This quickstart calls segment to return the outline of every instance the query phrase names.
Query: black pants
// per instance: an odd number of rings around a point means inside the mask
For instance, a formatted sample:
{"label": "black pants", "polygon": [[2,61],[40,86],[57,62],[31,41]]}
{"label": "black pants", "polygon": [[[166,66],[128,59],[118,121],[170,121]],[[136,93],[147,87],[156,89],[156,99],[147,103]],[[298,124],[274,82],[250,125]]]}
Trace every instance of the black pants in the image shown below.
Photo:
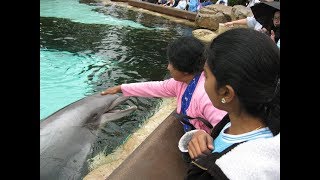
{"label": "black pants", "polygon": [[182,158],[186,163],[190,163],[191,162],[191,158],[188,152],[182,152],[181,155],[182,153]]}

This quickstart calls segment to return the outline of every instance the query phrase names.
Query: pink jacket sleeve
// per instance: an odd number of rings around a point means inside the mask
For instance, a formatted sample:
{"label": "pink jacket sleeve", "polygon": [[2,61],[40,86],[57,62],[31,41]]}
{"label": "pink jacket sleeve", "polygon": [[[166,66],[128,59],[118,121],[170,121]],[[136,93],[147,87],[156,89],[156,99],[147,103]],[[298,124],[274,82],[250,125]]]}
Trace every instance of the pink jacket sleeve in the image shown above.
{"label": "pink jacket sleeve", "polygon": [[[167,80],[162,81],[144,82],[138,83],[122,84],[121,87],[124,96],[154,97],[177,97],[177,113],[181,113],[181,99],[186,88],[188,84],[176,81],[172,78]],[[224,117],[227,113],[214,107],[205,91],[204,86],[205,77],[204,79],[204,73],[202,73],[199,80],[196,88],[194,92],[189,106],[187,110],[187,115],[191,117],[201,117],[207,120],[214,126]],[[210,129],[199,120],[190,120],[190,123],[194,125],[198,129],[202,129],[209,133],[210,133]]]}
{"label": "pink jacket sleeve", "polygon": [[181,82],[176,81],[172,78],[167,80],[162,81],[158,81],[144,82],[138,83],[122,84],[121,87],[122,92],[124,96],[129,96],[150,97],[176,97],[177,95],[177,91],[181,86]]}

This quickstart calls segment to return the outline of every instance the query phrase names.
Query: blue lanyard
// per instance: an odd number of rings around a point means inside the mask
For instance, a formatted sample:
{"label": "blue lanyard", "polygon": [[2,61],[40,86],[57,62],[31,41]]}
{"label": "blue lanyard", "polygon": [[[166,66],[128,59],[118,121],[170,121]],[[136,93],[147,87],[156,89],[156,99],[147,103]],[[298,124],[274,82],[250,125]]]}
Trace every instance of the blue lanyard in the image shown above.
{"label": "blue lanyard", "polygon": [[[197,83],[200,77],[200,74],[198,74],[194,76],[194,77],[188,85],[182,97],[181,104],[181,113],[185,115],[187,115],[187,113],[186,112],[190,104],[193,93],[197,85]],[[191,130],[191,127],[189,125],[185,124],[183,124],[184,131],[187,132]],[[188,118],[184,118],[185,121],[189,122],[189,120]]]}

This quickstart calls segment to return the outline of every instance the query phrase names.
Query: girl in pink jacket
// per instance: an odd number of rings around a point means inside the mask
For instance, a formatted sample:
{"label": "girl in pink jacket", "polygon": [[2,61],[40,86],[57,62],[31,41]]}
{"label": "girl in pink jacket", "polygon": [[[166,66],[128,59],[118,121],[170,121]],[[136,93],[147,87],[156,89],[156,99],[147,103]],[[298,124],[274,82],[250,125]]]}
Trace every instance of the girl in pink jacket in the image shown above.
{"label": "girl in pink jacket", "polygon": [[[167,51],[168,61],[169,61],[167,69],[168,69],[172,78],[162,81],[156,81],[136,83],[124,84],[106,89],[105,91],[101,92],[102,95],[111,94],[122,92],[124,96],[156,97],[177,97],[177,113],[183,114],[192,117],[200,117],[206,119],[214,126],[226,115],[226,112],[215,108],[206,93],[204,87],[205,78],[203,72],[203,67],[205,60],[203,55],[204,49],[204,45],[197,39],[193,37],[181,37],[168,45]],[[210,129],[204,123],[197,119],[185,119],[183,119],[189,122],[197,129],[202,129],[209,133],[210,133]],[[183,126],[185,132],[191,130],[191,127],[185,123]]]}

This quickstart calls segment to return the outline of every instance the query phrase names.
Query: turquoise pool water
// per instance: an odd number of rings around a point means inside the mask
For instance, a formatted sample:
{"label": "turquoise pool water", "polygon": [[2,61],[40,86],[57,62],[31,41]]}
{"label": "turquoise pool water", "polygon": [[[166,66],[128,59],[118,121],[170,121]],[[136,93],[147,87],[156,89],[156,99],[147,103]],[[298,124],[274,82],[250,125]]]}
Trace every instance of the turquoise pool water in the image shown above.
{"label": "turquoise pool water", "polygon": [[[95,73],[104,73],[102,72],[115,64],[115,63],[102,58],[92,56],[84,55],[79,55],[65,51],[59,51],[40,49],[40,59],[41,57],[40,66],[40,107],[41,107],[40,111],[41,119],[51,114],[62,107],[71,103],[87,95],[91,94],[92,90],[92,86],[88,82],[91,80],[95,80],[96,76],[91,76],[91,73],[95,71]],[[87,70],[89,66],[93,64],[97,66],[101,65],[104,68]]]}
{"label": "turquoise pool water", "polygon": [[114,17],[101,13],[94,11],[97,6],[91,6],[84,4],[79,3],[79,0],[40,0],[40,17],[53,17],[70,19],[71,21],[76,22],[87,24],[103,24],[119,26],[130,26],[136,28],[148,28],[140,24],[130,20],[125,20]]}
{"label": "turquoise pool water", "polygon": [[[165,48],[169,40],[187,34],[191,34],[191,30],[186,27],[173,24],[166,20],[156,17],[111,6],[90,6],[85,4],[81,4],[76,0],[40,0],[40,119],[43,119],[61,108],[85,96],[104,89],[104,88],[127,82],[134,82],[150,80],[162,80],[166,72],[166,63]],[[158,69],[153,73],[151,69]]]}
{"label": "turquoise pool water", "polygon": [[[163,80],[167,75],[166,47],[169,41],[184,35],[191,36],[192,28],[173,23],[163,18],[142,13],[115,6],[91,6],[84,4],[79,4],[77,0],[40,0],[40,121],[65,106],[81,98],[101,91],[109,87],[125,83],[158,80]],[[136,129],[155,112],[161,100],[157,98],[131,98],[131,102],[138,106],[138,110],[129,116],[116,121],[107,123],[97,141],[92,157],[98,152],[110,153],[118,146]]]}
{"label": "turquoise pool water", "polygon": [[[87,95],[92,93],[90,85],[88,83],[89,79],[85,79],[96,69],[85,70],[92,65],[99,66],[99,64],[104,67],[99,69],[97,73],[98,73],[106,69],[110,64],[115,63],[108,60],[108,56],[100,57],[91,55],[90,53],[76,54],[66,51],[51,50],[46,48],[40,48],[40,119],[42,119],[53,113],[63,107]],[[117,26],[128,26],[136,28],[148,28],[133,21],[127,20],[123,20],[94,11],[91,11],[96,7],[82,4],[75,0],[40,0],[40,17],[52,17],[68,19],[73,22],[88,24],[105,24]],[[66,40],[73,40],[73,37],[60,37],[60,39],[55,37],[54,41],[58,41],[61,39]],[[91,80],[96,77],[91,76]],[[55,32],[46,32],[50,34]],[[56,23],[58,21],[52,21]]]}

